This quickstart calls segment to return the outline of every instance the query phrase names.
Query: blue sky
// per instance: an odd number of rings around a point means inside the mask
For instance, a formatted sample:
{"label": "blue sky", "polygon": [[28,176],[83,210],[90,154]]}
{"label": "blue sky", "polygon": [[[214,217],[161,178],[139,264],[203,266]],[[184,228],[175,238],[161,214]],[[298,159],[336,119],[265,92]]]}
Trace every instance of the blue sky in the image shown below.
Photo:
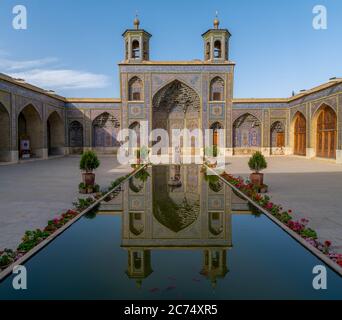
{"label": "blue sky", "polygon": [[[22,77],[47,89],[53,89],[62,95],[69,97],[119,97],[119,82],[117,63],[123,59],[124,54],[122,34],[126,28],[131,28],[135,13],[139,12],[142,27],[154,35],[151,41],[151,60],[190,60],[203,58],[203,46],[201,34],[211,27],[216,10],[218,10],[222,28],[228,28],[232,34],[230,57],[236,63],[234,97],[289,97],[293,90],[297,92],[302,89],[307,89],[327,81],[332,76],[342,77],[342,0],[215,0],[132,0],[128,1],[104,0],[0,0],[0,72]],[[28,29],[19,31],[12,28],[12,8],[18,4],[25,5],[28,12]],[[312,28],[313,6],[318,5],[325,5],[328,11],[328,29],[319,31]]]}

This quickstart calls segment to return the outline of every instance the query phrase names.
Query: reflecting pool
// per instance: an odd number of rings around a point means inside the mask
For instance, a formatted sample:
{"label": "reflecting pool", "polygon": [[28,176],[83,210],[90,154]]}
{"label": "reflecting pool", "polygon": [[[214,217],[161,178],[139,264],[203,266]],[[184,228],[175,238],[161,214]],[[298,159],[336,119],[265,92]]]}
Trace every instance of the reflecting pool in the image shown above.
{"label": "reflecting pool", "polygon": [[85,216],[25,264],[28,272],[28,291],[15,291],[12,287],[12,275],[0,284],[0,299],[231,299],[342,299],[342,278],[327,267],[328,277],[328,290],[316,291],[313,287],[313,267],[324,264],[252,206],[215,177],[207,177],[198,165],[183,166],[156,166],[141,172],[121,187],[121,191],[116,193],[100,206],[99,211]]}

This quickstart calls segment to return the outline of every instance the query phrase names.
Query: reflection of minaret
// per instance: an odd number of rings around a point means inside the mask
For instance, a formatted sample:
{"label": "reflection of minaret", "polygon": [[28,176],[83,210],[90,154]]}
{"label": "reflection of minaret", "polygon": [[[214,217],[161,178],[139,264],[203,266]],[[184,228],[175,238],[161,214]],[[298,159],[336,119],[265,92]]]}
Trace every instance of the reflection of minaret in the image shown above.
{"label": "reflection of minaret", "polygon": [[128,268],[126,273],[130,279],[135,279],[138,288],[141,288],[143,280],[147,278],[153,271],[151,265],[151,253],[149,250],[139,249],[128,249]]}
{"label": "reflection of minaret", "polygon": [[215,288],[217,284],[217,278],[224,278],[228,272],[227,263],[227,253],[225,249],[210,249],[204,251],[204,265],[201,274],[211,281],[213,288]]}

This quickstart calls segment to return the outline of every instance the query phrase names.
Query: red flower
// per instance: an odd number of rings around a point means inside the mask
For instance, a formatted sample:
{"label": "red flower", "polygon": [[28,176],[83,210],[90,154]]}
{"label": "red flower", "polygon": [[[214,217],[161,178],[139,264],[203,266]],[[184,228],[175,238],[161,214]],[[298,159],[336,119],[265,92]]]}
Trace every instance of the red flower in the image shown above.
{"label": "red flower", "polygon": [[292,210],[288,210],[288,213],[291,214],[292,214],[293,211]]}
{"label": "red flower", "polygon": [[326,247],[329,247],[327,248],[331,247],[332,243],[331,241],[325,241],[325,243],[324,243]]}

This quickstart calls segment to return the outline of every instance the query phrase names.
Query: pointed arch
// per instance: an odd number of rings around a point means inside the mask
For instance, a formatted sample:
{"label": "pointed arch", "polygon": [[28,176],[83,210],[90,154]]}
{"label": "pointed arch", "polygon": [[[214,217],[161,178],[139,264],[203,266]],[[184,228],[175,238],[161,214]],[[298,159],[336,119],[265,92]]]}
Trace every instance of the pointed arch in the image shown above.
{"label": "pointed arch", "polygon": [[2,103],[0,103],[0,162],[5,162],[10,161],[10,115],[8,111]]}
{"label": "pointed arch", "polygon": [[37,109],[33,104],[29,104],[24,107],[18,115],[18,120],[17,118],[18,126],[18,142],[19,154],[20,158],[35,157],[43,157],[44,140],[43,129],[43,122]]}
{"label": "pointed arch", "polygon": [[225,99],[225,84],[224,80],[220,77],[216,76],[218,77],[213,78],[210,83],[210,101],[224,101]]}
{"label": "pointed arch", "polygon": [[245,155],[246,154],[251,154],[256,151],[260,151],[261,145],[261,122],[253,115],[249,113],[245,113],[235,120],[233,126],[233,146],[235,155],[241,154]]}
{"label": "pointed arch", "polygon": [[99,148],[99,152],[104,152],[107,150],[104,148],[111,148],[119,146],[117,139],[117,135],[120,127],[120,123],[116,117],[112,115],[107,112],[103,112],[103,113],[96,117],[93,122],[93,148]]}
{"label": "pointed arch", "polygon": [[135,76],[129,80],[128,85],[128,91],[129,101],[141,101],[144,99],[143,96],[143,82],[139,77]]}
{"label": "pointed arch", "polygon": [[47,120],[47,137],[48,155],[51,156],[60,155],[64,155],[65,136],[64,123],[63,119],[57,111],[52,111]]}
{"label": "pointed arch", "polygon": [[313,119],[313,129],[314,134],[313,141],[316,151],[316,156],[319,157],[331,159],[336,159],[337,139],[337,116],[335,110],[327,104],[322,104],[319,108],[315,113]]}
{"label": "pointed arch", "polygon": [[219,130],[221,130],[225,127],[219,122],[216,122],[211,125],[210,129],[213,130],[213,146],[218,146],[219,144]]}
{"label": "pointed arch", "polygon": [[210,60],[211,58],[211,45],[210,41],[207,41],[206,46],[206,50],[205,57],[206,55],[206,60]]}
{"label": "pointed arch", "polygon": [[141,57],[140,42],[136,39],[135,38],[132,42],[132,59],[140,59]]}
{"label": "pointed arch", "polygon": [[295,155],[306,156],[306,127],[307,129],[306,119],[304,115],[299,111],[297,111],[293,118],[294,138],[294,153]]}
{"label": "pointed arch", "polygon": [[284,155],[285,153],[284,148],[285,150],[285,126],[283,122],[279,121],[275,121],[271,126],[271,131],[270,133],[271,137],[270,142],[271,140],[271,154],[274,155]]}
{"label": "pointed arch", "polygon": [[83,126],[79,121],[75,120],[69,124],[69,129],[68,127],[69,133],[69,143],[70,153],[75,154],[81,154],[83,151],[84,141],[83,130]]}
{"label": "pointed arch", "polygon": [[214,58],[217,59],[221,59],[222,57],[222,44],[221,40],[216,40],[214,43]]}

